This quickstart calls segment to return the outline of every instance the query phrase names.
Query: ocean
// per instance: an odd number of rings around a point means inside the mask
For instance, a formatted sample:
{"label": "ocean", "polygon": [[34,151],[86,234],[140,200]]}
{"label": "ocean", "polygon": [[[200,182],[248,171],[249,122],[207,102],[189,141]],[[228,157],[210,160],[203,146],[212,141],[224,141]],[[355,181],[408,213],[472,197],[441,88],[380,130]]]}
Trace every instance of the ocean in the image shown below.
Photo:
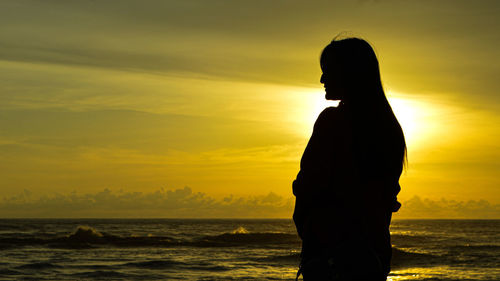
{"label": "ocean", "polygon": [[[298,264],[301,244],[291,220],[285,219],[252,220],[247,219],[6,219],[0,219],[0,280],[294,280]],[[392,270],[387,280],[500,280],[500,220],[394,220],[391,227],[393,250]]]}

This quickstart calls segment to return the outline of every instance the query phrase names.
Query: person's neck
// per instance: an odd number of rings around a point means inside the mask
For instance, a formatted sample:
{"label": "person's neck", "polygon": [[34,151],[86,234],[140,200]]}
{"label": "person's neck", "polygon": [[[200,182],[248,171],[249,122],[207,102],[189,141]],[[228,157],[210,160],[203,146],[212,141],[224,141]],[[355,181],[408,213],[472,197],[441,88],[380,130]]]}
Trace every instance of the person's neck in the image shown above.
{"label": "person's neck", "polygon": [[344,99],[340,101],[339,106],[347,107],[352,108],[361,109],[365,109],[373,107],[373,105],[377,102],[374,100],[370,100],[366,99],[360,100],[356,100]]}
{"label": "person's neck", "polygon": [[340,101],[338,106],[342,108],[348,108],[352,106],[352,102],[348,100],[344,99],[340,100]]}

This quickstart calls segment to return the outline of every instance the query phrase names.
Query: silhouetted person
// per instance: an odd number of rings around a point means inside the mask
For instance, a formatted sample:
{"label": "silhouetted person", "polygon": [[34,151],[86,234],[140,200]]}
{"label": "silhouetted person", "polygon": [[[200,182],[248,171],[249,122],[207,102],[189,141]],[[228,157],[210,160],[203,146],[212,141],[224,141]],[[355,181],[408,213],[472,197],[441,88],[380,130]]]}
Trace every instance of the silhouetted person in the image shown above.
{"label": "silhouetted person", "polygon": [[340,100],[339,106],[326,108],[315,121],[313,132],[301,159],[300,170],[293,184],[293,193],[297,197],[293,217],[298,233],[302,240],[301,266],[300,270],[305,280],[385,280],[390,270],[391,248],[389,228],[392,213],[398,210],[400,205],[396,197],[400,190],[399,179],[406,159],[406,147],[403,132],[387,100],[381,82],[378,61],[372,47],[365,41],[357,38],[334,40],[321,52],[320,64],[323,72],[320,82],[324,84],[326,93],[325,98],[331,100]]}

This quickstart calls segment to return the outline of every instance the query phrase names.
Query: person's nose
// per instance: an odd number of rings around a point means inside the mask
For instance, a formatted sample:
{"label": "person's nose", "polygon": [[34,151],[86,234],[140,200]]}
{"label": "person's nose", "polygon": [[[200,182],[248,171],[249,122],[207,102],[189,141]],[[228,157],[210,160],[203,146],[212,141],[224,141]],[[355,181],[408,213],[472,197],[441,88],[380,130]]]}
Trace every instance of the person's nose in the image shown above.
{"label": "person's nose", "polygon": [[320,78],[320,83],[324,84],[324,74],[322,74]]}

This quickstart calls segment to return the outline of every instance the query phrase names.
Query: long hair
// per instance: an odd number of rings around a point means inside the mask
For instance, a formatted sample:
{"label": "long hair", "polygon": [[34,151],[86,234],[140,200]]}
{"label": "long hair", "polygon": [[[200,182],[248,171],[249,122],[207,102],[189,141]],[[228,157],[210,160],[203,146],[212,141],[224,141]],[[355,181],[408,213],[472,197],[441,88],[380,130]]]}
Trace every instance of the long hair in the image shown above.
{"label": "long hair", "polygon": [[377,173],[377,157],[390,158],[392,162],[388,164],[401,172],[407,165],[407,150],[404,135],[400,125],[395,116],[385,94],[381,80],[378,60],[374,51],[368,42],[359,38],[347,38],[339,40],[335,39],[323,49],[320,59],[320,64],[323,72],[333,72],[339,76],[337,80],[347,92],[344,102],[352,109],[354,121],[362,132],[358,132],[359,152],[359,160],[370,166],[362,170],[371,170]]}

